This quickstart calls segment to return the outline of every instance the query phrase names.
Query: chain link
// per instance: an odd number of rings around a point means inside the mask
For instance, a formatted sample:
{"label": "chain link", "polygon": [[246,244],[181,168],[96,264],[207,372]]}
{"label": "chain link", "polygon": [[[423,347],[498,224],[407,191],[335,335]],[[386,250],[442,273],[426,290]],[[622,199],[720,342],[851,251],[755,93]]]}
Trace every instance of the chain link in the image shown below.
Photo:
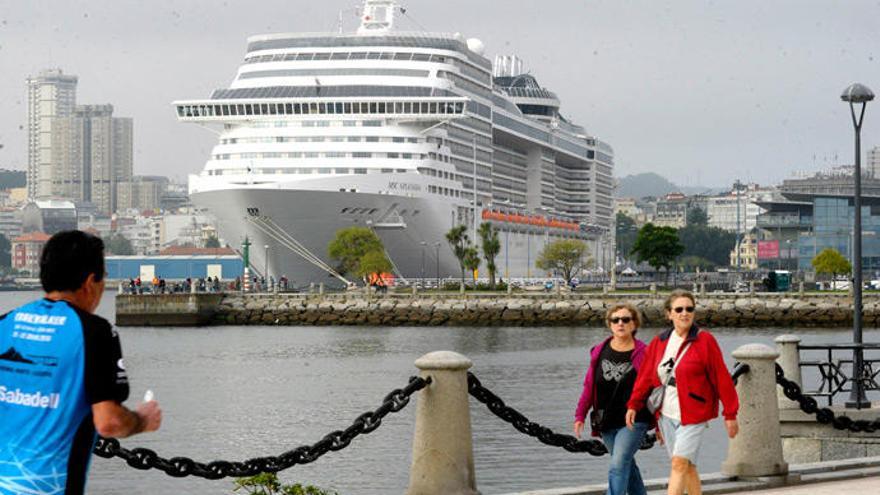
{"label": "chain link", "polygon": [[394,390],[385,397],[382,404],[375,410],[366,412],[357,417],[352,425],[344,430],[333,431],[314,444],[299,447],[283,453],[276,457],[261,457],[249,459],[242,462],[234,462],[219,460],[206,464],[184,457],[162,458],[155,451],[144,448],[127,449],[122,447],[117,439],[99,437],[93,451],[97,456],[105,458],[119,457],[132,467],[139,470],[158,469],[173,477],[195,476],[213,480],[229,477],[246,477],[268,472],[277,472],[299,464],[306,464],[314,461],[330,451],[337,451],[348,447],[353,439],[362,434],[367,434],[377,429],[386,415],[400,411],[409,403],[411,395],[431,383],[431,378],[411,377],[406,387]]}
{"label": "chain link", "polygon": [[[468,372],[468,392],[476,399],[487,406],[490,411],[522,433],[531,436],[548,445],[562,448],[570,452],[586,452],[594,456],[601,456],[609,452],[604,443],[598,439],[580,440],[573,436],[557,433],[546,427],[531,421],[521,413],[506,405],[503,400],[482,385],[475,375]],[[654,444],[657,438],[653,433],[645,437],[640,449],[650,449]]]}
{"label": "chain link", "polygon": [[789,399],[798,403],[801,410],[810,415],[815,415],[817,423],[830,425],[839,430],[847,430],[853,432],[862,432],[873,433],[880,430],[880,418],[871,421],[867,420],[855,420],[843,415],[837,416],[830,408],[824,407],[820,408],[815,398],[803,394],[800,386],[796,383],[785,378],[783,368],[777,363],[776,368],[776,383],[782,387],[784,395]]}

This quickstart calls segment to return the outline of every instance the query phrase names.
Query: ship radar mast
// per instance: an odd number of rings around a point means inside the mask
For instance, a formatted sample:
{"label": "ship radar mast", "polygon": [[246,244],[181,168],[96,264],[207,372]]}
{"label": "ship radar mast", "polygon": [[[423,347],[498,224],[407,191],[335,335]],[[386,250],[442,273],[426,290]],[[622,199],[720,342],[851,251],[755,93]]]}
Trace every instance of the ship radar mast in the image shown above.
{"label": "ship radar mast", "polygon": [[392,29],[394,21],[394,17],[397,7],[395,0],[365,0],[361,18],[361,24],[357,31],[357,35],[384,35]]}

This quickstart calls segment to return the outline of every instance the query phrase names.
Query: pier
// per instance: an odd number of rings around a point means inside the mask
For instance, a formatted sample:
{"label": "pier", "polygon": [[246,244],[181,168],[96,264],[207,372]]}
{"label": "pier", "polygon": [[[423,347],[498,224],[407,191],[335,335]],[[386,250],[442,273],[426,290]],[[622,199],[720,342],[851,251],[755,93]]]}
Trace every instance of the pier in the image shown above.
{"label": "pier", "polygon": [[[606,293],[531,292],[509,293],[436,293],[411,291],[379,295],[357,291],[342,293],[325,293],[319,290],[314,293],[248,293],[232,292],[218,293],[117,295],[116,300],[116,324],[122,326],[279,325],[388,325],[411,326],[478,326],[585,325],[603,326],[605,309],[611,304],[621,301],[631,302],[642,311],[647,326],[665,326],[663,305],[666,295],[659,291]],[[701,295],[696,319],[708,327],[846,327],[852,324],[852,297],[844,293],[757,293],[751,294],[705,293]],[[866,325],[880,326],[880,297],[872,295],[864,300],[864,321]]]}

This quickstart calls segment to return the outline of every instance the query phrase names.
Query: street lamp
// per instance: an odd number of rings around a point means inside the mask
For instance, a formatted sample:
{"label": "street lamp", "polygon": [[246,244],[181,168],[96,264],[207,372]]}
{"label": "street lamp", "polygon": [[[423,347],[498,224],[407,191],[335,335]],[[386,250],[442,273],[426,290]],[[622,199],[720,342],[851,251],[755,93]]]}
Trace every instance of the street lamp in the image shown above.
{"label": "street lamp", "polygon": [[269,250],[269,245],[267,244],[265,245],[264,246],[264,254],[265,258],[264,269],[264,273],[263,277],[265,283],[268,279],[269,273],[268,274],[269,266],[269,258],[268,254]]}
{"label": "street lamp", "polygon": [[439,251],[441,243],[437,241],[435,244],[436,268],[437,289],[439,292],[440,286],[440,260]]}
{"label": "street lamp", "polygon": [[[870,403],[865,396],[862,379],[863,369],[862,330],[862,290],[861,195],[860,138],[860,132],[867,102],[874,100],[874,95],[870,89],[860,83],[854,83],[845,89],[841,96],[842,100],[849,103],[855,134],[854,191],[854,217],[853,240],[853,290],[854,312],[853,324],[854,342],[857,346],[854,350],[852,382],[850,400],[845,404],[847,408],[855,408],[870,407]],[[861,109],[857,118],[855,104],[861,104]]]}
{"label": "street lamp", "polygon": [[421,279],[420,284],[424,287],[425,271],[425,247],[427,246],[427,242],[421,240],[420,244],[422,249],[421,252],[421,272],[420,277]]}

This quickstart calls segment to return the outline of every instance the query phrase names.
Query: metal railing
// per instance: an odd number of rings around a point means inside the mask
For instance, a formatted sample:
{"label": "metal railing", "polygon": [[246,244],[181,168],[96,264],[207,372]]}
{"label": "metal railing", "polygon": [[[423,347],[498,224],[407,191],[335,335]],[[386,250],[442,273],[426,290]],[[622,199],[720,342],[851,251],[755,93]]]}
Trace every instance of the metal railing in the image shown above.
{"label": "metal railing", "polygon": [[[805,389],[804,395],[815,397],[826,397],[828,406],[832,405],[835,396],[842,393],[852,393],[853,376],[858,376],[866,393],[873,391],[880,391],[880,343],[849,344],[821,344],[799,345],[798,350],[801,356],[800,365],[802,372],[806,369],[815,370],[814,374],[808,375],[803,379],[803,383],[810,383],[813,379],[817,379],[819,385],[814,389]],[[863,351],[862,370],[857,374],[853,373],[853,352],[859,348]],[[803,351],[813,351],[815,359],[804,359]]]}

